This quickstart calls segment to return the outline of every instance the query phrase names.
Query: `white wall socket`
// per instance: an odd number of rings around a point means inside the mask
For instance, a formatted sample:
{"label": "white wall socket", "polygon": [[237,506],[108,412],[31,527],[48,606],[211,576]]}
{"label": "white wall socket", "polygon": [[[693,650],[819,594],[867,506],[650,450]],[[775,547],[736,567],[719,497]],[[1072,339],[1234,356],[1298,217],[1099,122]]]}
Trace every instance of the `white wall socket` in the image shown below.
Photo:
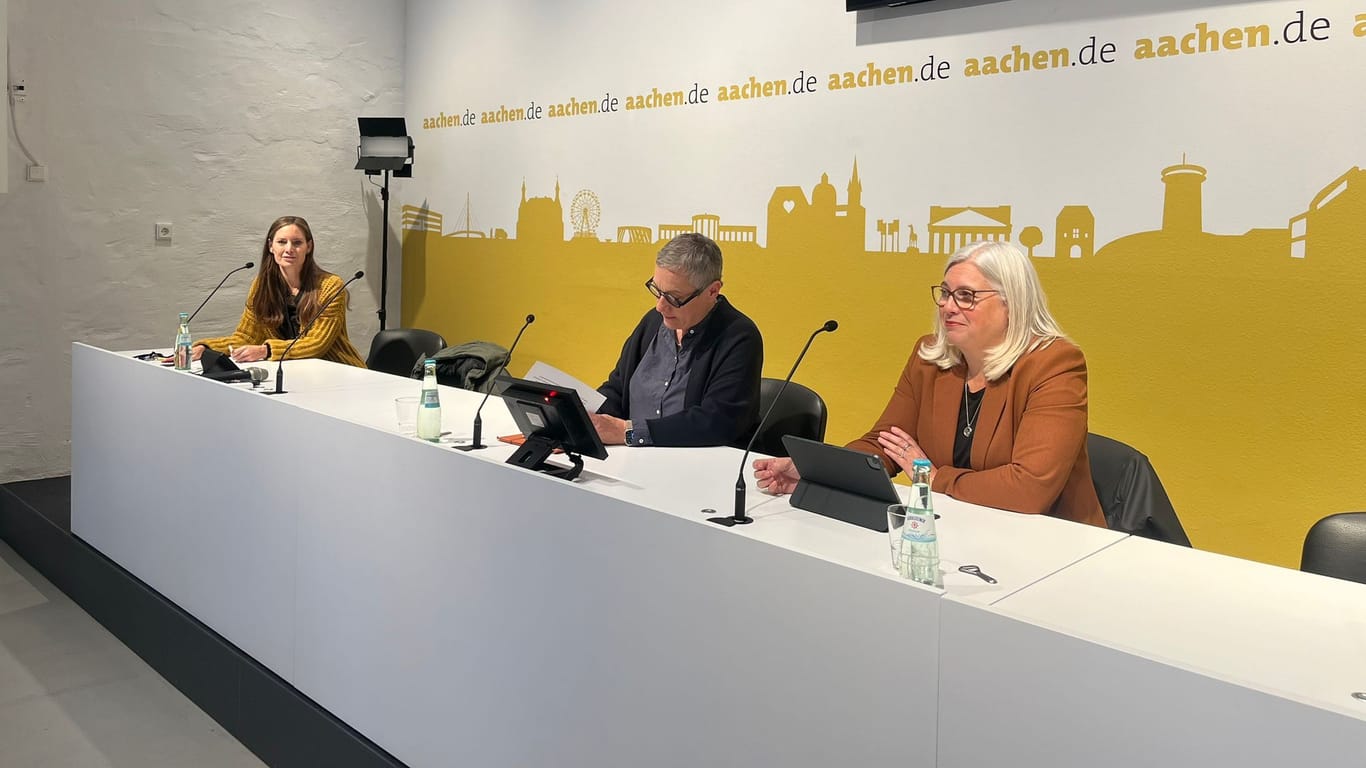
{"label": "white wall socket", "polygon": [[41,165],[29,165],[27,168],[27,181],[34,182],[44,182],[48,180],[48,167]]}
{"label": "white wall socket", "polygon": [[171,222],[157,222],[155,225],[155,239],[160,242],[171,242],[173,235],[173,226]]}

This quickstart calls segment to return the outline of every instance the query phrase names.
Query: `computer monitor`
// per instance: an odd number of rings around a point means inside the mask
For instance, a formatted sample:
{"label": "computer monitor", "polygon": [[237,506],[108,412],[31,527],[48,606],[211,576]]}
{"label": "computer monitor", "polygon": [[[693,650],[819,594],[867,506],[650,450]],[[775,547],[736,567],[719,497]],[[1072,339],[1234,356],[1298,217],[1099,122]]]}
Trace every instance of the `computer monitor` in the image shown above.
{"label": "computer monitor", "polygon": [[[523,379],[509,378],[498,394],[505,402],[525,440],[507,463],[543,472],[568,480],[574,480],[583,469],[582,455],[602,460],[607,458],[607,452],[581,400],[573,389],[556,387]],[[562,450],[573,466],[565,467],[550,464],[545,461],[557,449]]]}

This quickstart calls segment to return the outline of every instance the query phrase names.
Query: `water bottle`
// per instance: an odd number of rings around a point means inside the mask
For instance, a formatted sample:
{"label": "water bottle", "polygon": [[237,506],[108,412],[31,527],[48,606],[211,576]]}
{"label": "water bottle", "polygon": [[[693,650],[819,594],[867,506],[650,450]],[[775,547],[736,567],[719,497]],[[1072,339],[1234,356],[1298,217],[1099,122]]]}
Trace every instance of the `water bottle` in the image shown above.
{"label": "water bottle", "polygon": [[436,363],[435,359],[427,358],[424,363],[424,374],[421,395],[418,408],[417,421],[417,437],[433,442],[439,442],[442,423],[441,410],[436,375]]}
{"label": "water bottle", "polygon": [[912,488],[902,535],[900,571],[902,576],[917,582],[934,586],[942,586],[939,568],[939,557],[935,521],[929,478],[931,463],[926,459],[915,459],[912,468]]}
{"label": "water bottle", "polygon": [[189,327],[189,314],[182,312],[179,316],[179,325],[174,348],[174,369],[190,371],[192,358],[191,337]]}

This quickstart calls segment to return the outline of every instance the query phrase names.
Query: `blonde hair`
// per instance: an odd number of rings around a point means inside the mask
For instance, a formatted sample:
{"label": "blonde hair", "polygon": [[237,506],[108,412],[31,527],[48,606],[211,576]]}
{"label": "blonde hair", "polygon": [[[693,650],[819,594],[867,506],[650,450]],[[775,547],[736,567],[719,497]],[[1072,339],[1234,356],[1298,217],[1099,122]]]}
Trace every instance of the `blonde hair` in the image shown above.
{"label": "blonde hair", "polygon": [[[986,351],[983,373],[987,381],[996,381],[1008,373],[1023,355],[1066,336],[1048,310],[1047,301],[1037,274],[1025,253],[1012,243],[997,241],[979,241],[963,247],[950,256],[944,272],[961,263],[971,263],[978,268],[1007,307],[1007,330],[1002,343]],[[934,339],[919,350],[921,358],[945,370],[962,363],[964,359],[961,351],[948,342],[942,317],[936,311]]]}

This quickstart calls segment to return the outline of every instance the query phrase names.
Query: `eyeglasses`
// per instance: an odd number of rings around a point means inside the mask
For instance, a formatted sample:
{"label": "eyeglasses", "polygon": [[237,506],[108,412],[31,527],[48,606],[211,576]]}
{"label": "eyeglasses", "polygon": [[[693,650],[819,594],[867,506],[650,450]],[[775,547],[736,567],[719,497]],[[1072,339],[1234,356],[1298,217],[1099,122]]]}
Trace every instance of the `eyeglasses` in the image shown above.
{"label": "eyeglasses", "polygon": [[980,295],[1000,293],[999,291],[990,289],[977,290],[962,288],[950,291],[946,285],[931,286],[932,297],[935,303],[942,308],[951,297],[958,307],[963,310],[972,310],[978,302]]}
{"label": "eyeglasses", "polygon": [[680,299],[669,293],[660,290],[654,282],[652,277],[645,282],[645,286],[650,293],[658,299],[662,298],[674,308],[681,308],[696,298],[704,292],[706,288],[699,288],[686,298]]}

